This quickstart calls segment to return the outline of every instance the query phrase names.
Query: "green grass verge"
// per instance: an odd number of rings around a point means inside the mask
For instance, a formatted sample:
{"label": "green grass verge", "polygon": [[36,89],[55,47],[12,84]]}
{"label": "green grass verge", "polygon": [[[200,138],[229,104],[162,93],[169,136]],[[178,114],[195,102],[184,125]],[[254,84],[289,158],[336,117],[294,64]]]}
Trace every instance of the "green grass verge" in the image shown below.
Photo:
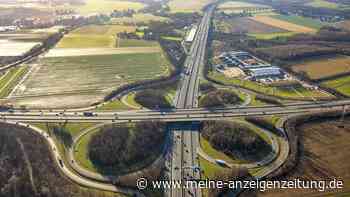
{"label": "green grass verge", "polygon": [[123,103],[122,101],[118,100],[114,100],[112,101],[111,101],[107,103],[102,105],[95,109],[96,111],[113,110],[126,110],[133,109]]}
{"label": "green grass verge", "polygon": [[181,41],[184,39],[181,37],[167,36],[162,36],[161,38],[166,40],[175,41]]}
{"label": "green grass verge", "polygon": [[201,135],[200,140],[200,144],[203,151],[211,157],[215,159],[218,159],[226,161],[228,163],[244,163],[240,160],[238,160],[234,159],[227,155],[219,151],[212,147],[208,141],[204,138]]}
{"label": "green grass verge", "polygon": [[80,139],[78,143],[75,146],[74,156],[77,162],[83,167],[93,172],[98,172],[98,170],[88,156],[88,146],[90,141],[94,135],[98,130],[97,128],[95,131],[92,131],[81,138]]}
{"label": "green grass verge", "polygon": [[51,129],[55,127],[63,128],[72,135],[72,137],[76,136],[82,131],[95,125],[97,124],[95,123],[30,123],[30,124],[39,128],[47,132],[52,133]]}
{"label": "green grass verge", "polygon": [[136,94],[135,93],[131,93],[127,95],[126,96],[125,101],[130,105],[135,107],[136,108],[142,108],[142,105],[136,102],[135,99]]}
{"label": "green grass verge", "polygon": [[325,86],[336,90],[345,95],[350,96],[350,76],[344,76],[346,77],[342,77],[332,80],[330,80],[320,83]]}
{"label": "green grass verge", "polygon": [[[81,138],[80,139],[75,146],[74,156],[79,165],[92,172],[100,173],[108,175],[113,175],[124,174],[142,169],[146,167],[152,163],[161,153],[162,152],[164,147],[162,146],[158,146],[161,148],[152,153],[151,156],[141,161],[135,161],[135,162],[132,166],[128,166],[128,169],[120,169],[116,170],[113,166],[109,167],[101,167],[97,166],[90,160],[89,155],[89,144],[91,140],[97,132],[101,131],[98,127],[97,129],[91,131],[85,135]],[[133,135],[132,132],[131,135]]]}
{"label": "green grass verge", "polygon": [[244,88],[250,89],[260,93],[273,96],[277,96],[289,99],[294,99],[309,100],[313,98],[321,98],[328,97],[330,96],[322,92],[315,90],[311,90],[304,88],[301,86],[291,88],[273,87],[255,82],[252,81],[235,78],[227,78],[222,74],[215,72],[210,72],[209,77],[223,83],[227,85],[238,85]]}
{"label": "green grass verge", "polygon": [[216,174],[224,170],[226,170],[226,168],[220,166],[212,163],[199,156],[199,163],[200,167],[203,172],[204,177],[203,178],[207,179],[212,180],[214,179]]}

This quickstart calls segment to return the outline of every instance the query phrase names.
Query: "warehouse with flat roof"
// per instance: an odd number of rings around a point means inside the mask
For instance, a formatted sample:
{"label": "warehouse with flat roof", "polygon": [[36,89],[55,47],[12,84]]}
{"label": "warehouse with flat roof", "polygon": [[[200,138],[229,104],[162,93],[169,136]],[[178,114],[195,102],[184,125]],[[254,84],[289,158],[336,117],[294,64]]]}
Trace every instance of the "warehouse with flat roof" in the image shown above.
{"label": "warehouse with flat roof", "polygon": [[192,27],[185,39],[186,42],[193,42],[195,36],[197,31],[197,26],[193,25],[195,26],[192,26]]}

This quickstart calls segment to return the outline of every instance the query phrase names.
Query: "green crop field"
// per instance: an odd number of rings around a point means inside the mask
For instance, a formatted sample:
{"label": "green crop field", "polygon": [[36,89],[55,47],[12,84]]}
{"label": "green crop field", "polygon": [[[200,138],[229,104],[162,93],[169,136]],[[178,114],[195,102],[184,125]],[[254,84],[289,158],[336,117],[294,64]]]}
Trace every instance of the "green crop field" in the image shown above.
{"label": "green crop field", "polygon": [[73,9],[77,11],[79,13],[85,15],[97,13],[104,14],[111,12],[114,10],[122,10],[133,9],[137,11],[137,10],[142,9],[145,5],[141,3],[137,2],[128,1],[116,0],[86,0],[84,5],[74,5],[64,6],[64,7]]}
{"label": "green crop field", "polygon": [[4,74],[0,79],[0,98],[3,98],[9,95],[12,90],[26,73],[28,72],[29,68],[28,66],[21,66],[23,67],[19,67],[13,68]]}
{"label": "green crop field", "polygon": [[266,33],[252,34],[248,34],[249,36],[254,37],[257,39],[264,40],[268,40],[280,37],[288,37],[292,36],[296,34],[295,32],[279,32],[275,33]]}
{"label": "green crop field", "polygon": [[128,32],[132,32],[136,30],[135,26],[112,25],[88,25],[90,26],[85,26],[77,29],[71,32],[67,35],[58,43],[57,48],[96,48],[115,47],[116,43],[116,39],[117,33],[124,32],[124,31]]}
{"label": "green crop field", "polygon": [[124,24],[122,23],[131,24],[144,23],[148,23],[152,21],[159,21],[163,22],[165,21],[169,21],[170,19],[166,17],[157,16],[147,13],[137,13],[132,16],[134,17],[125,17],[115,18],[111,19],[110,23],[113,24]]}
{"label": "green crop field", "polygon": [[285,21],[299,25],[309,27],[315,29],[319,29],[323,26],[327,25],[328,24],[315,19],[303,17],[302,16],[286,15],[272,15],[271,17],[281,20]]}

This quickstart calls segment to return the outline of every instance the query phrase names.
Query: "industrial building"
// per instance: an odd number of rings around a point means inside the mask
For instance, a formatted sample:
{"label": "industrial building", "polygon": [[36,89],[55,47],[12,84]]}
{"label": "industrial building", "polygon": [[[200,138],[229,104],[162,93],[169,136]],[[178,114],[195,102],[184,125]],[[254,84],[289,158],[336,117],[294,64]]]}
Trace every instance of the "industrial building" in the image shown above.
{"label": "industrial building", "polygon": [[194,39],[197,31],[197,26],[193,25],[191,29],[188,33],[185,39],[185,42],[189,42],[187,43],[193,42]]}
{"label": "industrial building", "polygon": [[234,67],[237,73],[237,69],[240,69],[250,80],[264,82],[264,83],[271,82],[288,78],[288,76],[283,70],[278,67],[272,65],[252,55],[247,52],[241,51],[234,51],[228,52],[223,53],[218,57],[221,63],[215,66],[217,71],[225,74]]}

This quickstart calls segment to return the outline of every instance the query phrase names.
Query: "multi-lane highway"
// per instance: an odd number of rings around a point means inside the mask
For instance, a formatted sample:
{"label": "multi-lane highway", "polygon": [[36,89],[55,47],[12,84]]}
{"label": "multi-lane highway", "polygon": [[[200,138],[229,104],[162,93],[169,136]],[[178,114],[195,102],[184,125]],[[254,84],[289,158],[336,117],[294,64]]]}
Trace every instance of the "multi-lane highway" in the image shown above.
{"label": "multi-lane highway", "polygon": [[[176,95],[175,102],[176,109],[191,109],[198,106],[198,98],[199,79],[198,75],[201,69],[204,64],[204,60],[207,43],[208,34],[210,22],[210,17],[214,9],[213,5],[205,11],[202,19],[199,25],[188,56],[185,62],[185,71]],[[193,170],[193,166],[198,166],[197,153],[197,148],[199,144],[199,138],[198,129],[192,124],[183,124],[178,126],[171,129],[173,138],[172,140],[173,144],[171,154],[170,166],[171,168],[169,177],[173,181],[182,181],[188,179],[200,179],[200,175],[198,171]],[[201,196],[201,191],[193,188],[172,188],[167,192],[167,196],[175,197],[192,196]]]}
{"label": "multi-lane highway", "polygon": [[[66,111],[58,110],[54,111],[40,110],[16,110],[0,112],[0,119],[11,123],[22,122],[92,122],[103,123],[141,121],[148,121],[152,120],[172,122],[181,122],[170,127],[172,144],[166,165],[169,169],[169,173],[168,177],[173,181],[182,181],[186,179],[200,179],[200,172],[196,170],[198,165],[197,152],[199,145],[199,137],[197,121],[222,119],[236,117],[252,116],[296,114],[311,112],[337,110],[341,110],[350,104],[350,100],[345,100],[318,102],[308,102],[278,106],[248,107],[237,107],[214,109],[198,108],[198,93],[201,68],[204,64],[211,15],[215,8],[215,4],[207,8],[198,27],[196,35],[185,63],[185,71],[183,75],[174,101],[176,108],[165,110],[143,110],[119,112],[120,111],[95,112],[91,115],[86,115],[86,113],[77,111]],[[61,168],[64,173],[73,180],[87,187],[93,187],[104,190],[127,193],[131,194],[135,191],[117,188],[110,184],[98,182],[76,175],[64,166]],[[193,196],[198,197],[202,196],[201,191],[193,188],[183,188],[181,189],[171,189],[166,191],[166,196],[173,197],[184,197]],[[274,170],[284,161],[288,154],[288,149],[283,148],[278,158],[271,167],[267,168],[257,176],[262,177]],[[53,141],[47,136],[46,136],[53,150],[57,149]],[[59,166],[59,157],[60,157],[56,151],[54,155]],[[37,128],[33,127],[34,130],[44,135],[45,132]],[[289,144],[286,139],[280,147],[285,147]],[[182,123],[185,121],[189,123]]]}
{"label": "multi-lane highway", "polygon": [[141,110],[135,111],[115,112],[111,111],[107,112],[98,112],[94,113],[94,116],[84,116],[84,112],[71,112],[55,111],[51,112],[47,111],[39,111],[35,110],[31,111],[14,111],[10,112],[6,111],[0,112],[0,119],[3,120],[25,122],[62,122],[66,121],[71,122],[113,122],[146,121],[154,120],[170,122],[213,120],[237,117],[254,116],[275,115],[280,115],[297,114],[311,112],[335,110],[342,110],[346,106],[350,106],[350,100],[348,99],[344,100],[305,103],[280,106],[243,107],[237,107],[217,109],[194,108],[190,109],[175,109],[163,111]]}

